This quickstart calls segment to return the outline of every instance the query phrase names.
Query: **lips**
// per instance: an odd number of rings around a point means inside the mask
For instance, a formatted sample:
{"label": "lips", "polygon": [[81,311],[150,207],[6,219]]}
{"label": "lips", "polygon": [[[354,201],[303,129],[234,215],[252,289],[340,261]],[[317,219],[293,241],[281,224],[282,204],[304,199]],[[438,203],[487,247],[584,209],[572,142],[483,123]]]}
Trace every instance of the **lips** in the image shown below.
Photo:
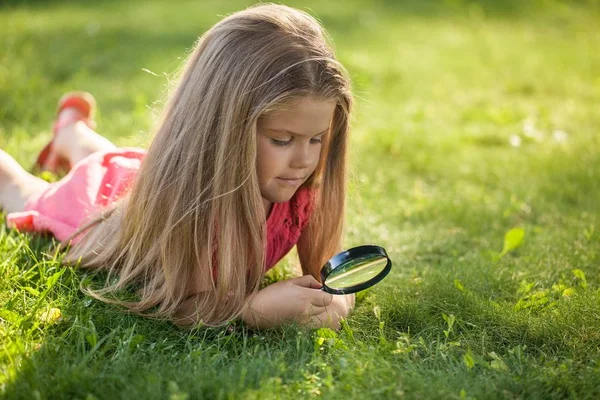
{"label": "lips", "polygon": [[292,179],[290,178],[286,178],[278,177],[279,178],[276,178],[285,184],[293,186],[296,186],[300,184],[304,181],[304,178],[296,178]]}

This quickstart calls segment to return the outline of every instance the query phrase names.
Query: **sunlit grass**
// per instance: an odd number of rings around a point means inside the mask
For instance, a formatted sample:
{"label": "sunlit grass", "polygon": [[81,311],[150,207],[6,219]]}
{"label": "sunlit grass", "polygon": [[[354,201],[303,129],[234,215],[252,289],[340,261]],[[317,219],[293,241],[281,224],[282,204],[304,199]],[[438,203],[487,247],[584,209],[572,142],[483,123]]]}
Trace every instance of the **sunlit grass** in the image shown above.
{"label": "sunlit grass", "polygon": [[[53,252],[51,238],[25,235],[0,227],[0,387],[6,398],[290,398],[317,396],[329,398],[597,398],[600,394],[597,381],[600,338],[599,255],[600,141],[598,137],[600,93],[600,6],[598,2],[518,1],[380,1],[334,3],[286,2],[319,16],[333,37],[338,57],[351,74],[357,100],[352,127],[352,160],[346,246],[374,243],[384,246],[395,264],[388,279],[358,296],[357,308],[340,331],[307,331],[293,326],[270,332],[249,332],[238,322],[225,329],[180,330],[168,323],[139,318],[87,298],[78,288],[85,273],[58,265],[62,254]],[[165,3],[158,1],[103,2],[81,5],[75,2],[7,1],[0,9],[0,146],[28,167],[49,137],[56,101],[65,90],[89,89],[99,101],[99,130],[122,147],[147,145],[155,113],[163,100],[167,84],[198,36],[223,16],[251,4],[242,1]],[[289,256],[264,283],[292,276],[295,259]]]}

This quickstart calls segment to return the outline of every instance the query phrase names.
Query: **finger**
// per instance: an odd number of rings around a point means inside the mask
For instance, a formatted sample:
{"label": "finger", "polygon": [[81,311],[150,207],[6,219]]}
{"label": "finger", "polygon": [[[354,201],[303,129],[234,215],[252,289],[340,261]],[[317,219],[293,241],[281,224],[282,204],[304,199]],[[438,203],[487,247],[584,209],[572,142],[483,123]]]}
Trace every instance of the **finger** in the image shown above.
{"label": "finger", "polygon": [[308,305],[307,308],[298,312],[295,318],[299,323],[304,324],[308,323],[312,317],[320,315],[327,313],[327,309],[325,307],[321,307],[310,305]]}
{"label": "finger", "polygon": [[312,275],[304,275],[293,280],[296,285],[308,288],[319,289],[322,287],[322,284],[317,281]]}
{"label": "finger", "polygon": [[311,317],[315,315],[319,315],[324,313],[327,312],[327,307],[317,306],[311,304],[308,308],[307,313],[306,313],[308,317]]}
{"label": "finger", "polygon": [[315,306],[324,307],[326,307],[330,305],[333,299],[333,295],[329,293],[320,291],[318,292],[314,291],[317,293],[314,293],[311,299],[311,304]]}
{"label": "finger", "polygon": [[326,307],[317,306],[310,304],[308,304],[304,309],[300,308],[297,312],[295,317],[300,320],[304,321],[308,320],[311,316],[321,314],[328,311]]}
{"label": "finger", "polygon": [[316,315],[311,316],[309,320],[306,324],[307,325],[312,328],[318,328],[330,326],[328,322],[331,318],[329,314],[327,312],[323,312],[323,313]]}
{"label": "finger", "polygon": [[311,327],[318,327],[322,326],[321,321],[326,318],[327,311],[319,312],[318,313],[315,309],[315,312],[309,315],[304,315],[300,320],[302,324]]}
{"label": "finger", "polygon": [[338,330],[341,328],[341,321],[340,323],[341,318],[337,314],[332,316],[330,312],[326,312],[321,314],[313,316],[310,321],[306,324],[313,327],[313,328],[317,328],[326,327],[331,329]]}

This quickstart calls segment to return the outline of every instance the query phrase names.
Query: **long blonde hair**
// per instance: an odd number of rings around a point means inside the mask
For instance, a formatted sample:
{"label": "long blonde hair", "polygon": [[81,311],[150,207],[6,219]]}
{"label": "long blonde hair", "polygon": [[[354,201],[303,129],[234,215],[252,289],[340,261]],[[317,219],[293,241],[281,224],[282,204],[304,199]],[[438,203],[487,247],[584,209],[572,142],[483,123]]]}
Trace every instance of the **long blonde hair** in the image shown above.
{"label": "long blonde hair", "polygon": [[[346,157],[350,114],[353,101],[347,72],[335,58],[326,32],[314,18],[305,12],[284,5],[261,4],[227,16],[199,38],[182,71],[176,87],[163,111],[153,139],[129,193],[71,236],[81,238],[80,242],[69,249],[64,260],[71,263],[80,261],[83,267],[106,270],[108,274],[104,287],[99,289],[83,288],[91,295],[106,302],[119,304],[138,314],[169,319],[181,325],[196,323],[215,326],[239,316],[247,296],[256,291],[264,272],[266,241],[266,220],[256,172],[256,132],[258,119],[307,96],[336,101],[336,106],[317,169],[304,185],[316,190],[313,213],[302,237],[310,239],[311,246],[298,246],[303,271],[319,279],[320,266],[340,249],[343,231],[346,188]],[[209,282],[210,289],[193,294],[194,310],[182,316],[180,306],[191,294],[185,289]],[[120,299],[117,292],[135,286],[137,297],[133,300]]]}

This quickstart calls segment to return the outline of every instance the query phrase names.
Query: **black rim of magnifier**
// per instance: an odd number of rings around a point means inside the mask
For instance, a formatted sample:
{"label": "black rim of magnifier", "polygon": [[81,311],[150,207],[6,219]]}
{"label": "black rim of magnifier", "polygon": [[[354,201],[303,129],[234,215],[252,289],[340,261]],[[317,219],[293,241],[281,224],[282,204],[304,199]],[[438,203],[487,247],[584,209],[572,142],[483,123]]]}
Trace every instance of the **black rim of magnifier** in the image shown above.
{"label": "black rim of magnifier", "polygon": [[[388,274],[391,269],[392,263],[384,248],[376,245],[364,245],[352,248],[337,254],[328,261],[323,267],[321,271],[321,279],[323,283],[322,289],[327,292],[333,294],[345,294],[354,293],[365,289],[379,282]],[[326,279],[330,274],[332,272],[341,265],[355,258],[370,255],[376,255],[385,257],[387,261],[385,268],[375,277],[363,283],[342,289],[334,289],[325,285]]]}

